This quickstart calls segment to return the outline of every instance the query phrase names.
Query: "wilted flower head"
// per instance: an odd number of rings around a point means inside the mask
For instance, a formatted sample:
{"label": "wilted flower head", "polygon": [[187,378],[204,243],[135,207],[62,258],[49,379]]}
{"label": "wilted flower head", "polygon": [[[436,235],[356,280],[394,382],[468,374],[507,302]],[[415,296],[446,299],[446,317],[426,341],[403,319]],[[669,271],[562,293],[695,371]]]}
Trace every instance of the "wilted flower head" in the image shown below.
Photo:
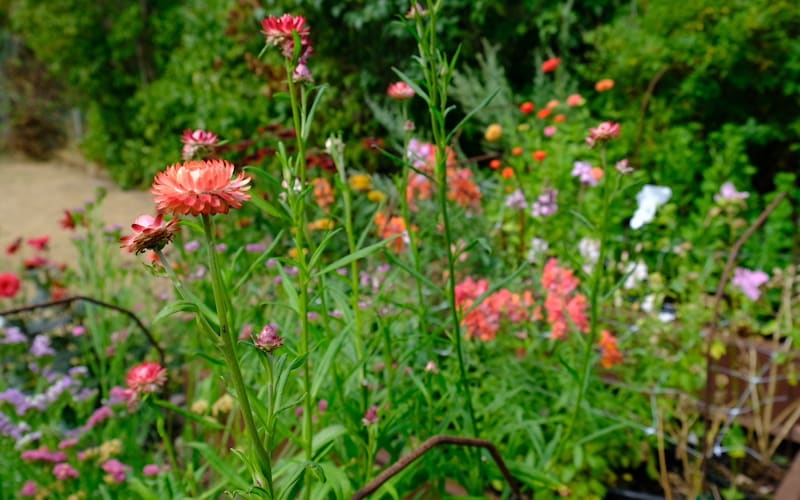
{"label": "wilted flower head", "polygon": [[732,182],[727,182],[722,185],[718,194],[714,196],[715,202],[720,203],[727,201],[734,201],[747,199],[750,195],[748,192],[738,192]]}
{"label": "wilted flower head", "polygon": [[672,192],[669,187],[652,185],[645,185],[636,197],[639,206],[630,221],[630,228],[637,229],[650,222],[654,219],[657,208],[663,205],[670,199]]}
{"label": "wilted flower head", "polygon": [[752,300],[756,300],[760,297],[761,291],[758,289],[769,280],[769,276],[761,270],[755,270],[755,271],[739,267],[735,269],[732,284],[739,287],[746,296]]}
{"label": "wilted flower head", "polygon": [[279,348],[283,345],[284,339],[277,334],[277,325],[270,324],[263,327],[263,328],[259,334],[254,340],[254,344],[259,348],[269,353]]}
{"label": "wilted flower head", "polygon": [[183,132],[181,139],[183,144],[182,153],[183,160],[191,160],[199,153],[206,153],[211,151],[219,144],[219,137],[214,133],[200,129],[194,130],[188,129]]}
{"label": "wilted flower head", "polygon": [[297,32],[301,42],[303,52],[310,48],[310,29],[306,24],[306,20],[304,16],[294,16],[287,13],[280,17],[270,16],[262,21],[262,33],[266,38],[266,44],[271,46],[280,47],[284,56],[290,59],[294,57],[294,37],[293,33]]}
{"label": "wilted flower head", "polygon": [[138,254],[150,250],[161,250],[172,241],[174,235],[177,231],[178,220],[174,219],[164,223],[163,214],[159,214],[154,218],[149,215],[145,214],[137,217],[131,227],[134,233],[120,239],[121,247],[127,249],[129,252]]}
{"label": "wilted flower head", "polygon": [[370,426],[378,423],[378,414],[379,406],[371,406],[365,413],[364,417],[362,419],[362,423],[366,426]]}
{"label": "wilted flower head", "polygon": [[232,208],[241,208],[242,203],[250,199],[250,195],[246,193],[250,188],[250,177],[240,173],[233,178],[234,166],[225,160],[205,160],[203,161],[191,161],[173,165],[157,175],[151,190],[158,210],[176,215],[203,215],[225,214]]}
{"label": "wilted flower head", "polygon": [[411,6],[409,10],[406,15],[406,19],[413,19],[427,15],[427,11],[421,6],[419,2],[414,2]]}
{"label": "wilted flower head", "polygon": [[415,92],[406,82],[402,81],[398,81],[389,85],[387,91],[387,95],[391,98],[397,100],[405,100],[413,98],[415,94]]}
{"label": "wilted flower head", "polygon": [[304,62],[300,62],[295,68],[293,72],[292,77],[293,81],[297,83],[302,82],[306,82],[313,83],[314,80],[310,70]]}
{"label": "wilted flower head", "polygon": [[620,133],[621,128],[619,124],[613,122],[608,121],[600,123],[597,127],[589,129],[589,136],[585,139],[590,148],[593,147],[598,143],[606,142],[618,137]]}
{"label": "wilted flower head", "polygon": [[134,394],[134,396],[140,396],[146,394],[158,392],[167,380],[167,370],[157,363],[153,362],[145,362],[131,368],[126,375],[126,385]]}

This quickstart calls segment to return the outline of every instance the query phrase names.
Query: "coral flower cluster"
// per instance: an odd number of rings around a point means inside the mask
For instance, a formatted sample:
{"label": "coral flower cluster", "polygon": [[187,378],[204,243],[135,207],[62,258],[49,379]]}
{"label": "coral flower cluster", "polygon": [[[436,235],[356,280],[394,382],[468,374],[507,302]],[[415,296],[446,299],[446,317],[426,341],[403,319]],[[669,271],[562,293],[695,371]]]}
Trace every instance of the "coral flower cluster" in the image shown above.
{"label": "coral flower cluster", "polygon": [[[430,177],[434,175],[436,160],[437,149],[435,145],[412,139],[409,143],[406,155],[411,162],[412,166],[421,172],[409,172],[406,196],[409,207],[412,211],[418,210],[417,201],[432,199],[433,193],[433,187]],[[478,185],[474,180],[472,171],[468,168],[457,168],[457,161],[455,151],[450,148],[446,148],[446,176],[448,188],[448,199],[455,202],[471,214],[475,214],[481,211],[482,194]]]}
{"label": "coral flower cluster", "polygon": [[622,363],[622,355],[618,348],[617,340],[608,330],[604,330],[601,332],[601,336],[599,343],[601,354],[601,365],[607,369]]}
{"label": "coral flower cluster", "polygon": [[547,320],[551,327],[550,339],[563,339],[571,328],[572,324],[579,331],[583,333],[589,333],[589,319],[586,313],[588,302],[584,295],[575,292],[580,282],[572,270],[560,267],[557,260],[553,258],[548,261],[544,268],[541,283],[546,292],[546,297],[544,307],[547,313]]}
{"label": "coral flower cluster", "polygon": [[402,252],[410,242],[407,226],[405,220],[399,216],[390,216],[383,212],[378,212],[375,217],[375,222],[379,236],[383,239],[396,238],[387,246],[397,253]]}
{"label": "coral flower cluster", "polygon": [[461,323],[466,329],[465,335],[467,339],[476,338],[484,342],[493,341],[503,326],[509,324],[517,324],[528,321],[539,319],[536,311],[532,310],[534,302],[531,292],[527,291],[521,295],[505,289],[501,289],[485,298],[482,302],[473,308],[478,298],[489,290],[489,283],[485,280],[478,280],[468,277],[456,286],[455,293],[455,300],[462,317]]}

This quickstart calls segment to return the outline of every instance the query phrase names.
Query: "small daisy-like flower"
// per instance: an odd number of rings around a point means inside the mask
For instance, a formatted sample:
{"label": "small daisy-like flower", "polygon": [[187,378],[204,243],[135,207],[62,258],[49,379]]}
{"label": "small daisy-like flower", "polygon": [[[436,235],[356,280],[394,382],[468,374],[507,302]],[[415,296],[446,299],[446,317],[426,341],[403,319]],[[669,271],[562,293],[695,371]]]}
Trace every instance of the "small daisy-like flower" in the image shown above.
{"label": "small daisy-like flower", "polygon": [[590,148],[595,146],[598,143],[606,142],[618,137],[619,137],[621,128],[619,124],[613,122],[608,121],[600,123],[597,127],[589,129],[589,136],[585,139]]}
{"label": "small daisy-like flower", "polygon": [[251,198],[246,192],[250,189],[251,178],[241,173],[232,178],[234,171],[234,165],[224,160],[207,160],[203,161],[191,161],[173,165],[157,175],[151,190],[158,210],[175,215],[205,215],[226,214],[231,208],[240,209],[243,203]]}
{"label": "small daisy-like flower", "polygon": [[401,81],[390,84],[387,90],[387,95],[391,98],[397,100],[405,100],[413,98],[415,94],[415,92],[406,82]]}
{"label": "small daisy-like flower", "polygon": [[288,58],[292,58],[294,54],[294,37],[293,32],[297,32],[303,47],[308,47],[310,43],[309,37],[310,33],[310,29],[304,16],[294,16],[287,13],[280,17],[270,16],[262,21],[262,33],[266,38],[266,44],[271,46],[280,47],[284,56]]}
{"label": "small daisy-like flower", "polygon": [[121,247],[127,249],[129,252],[138,254],[150,250],[161,250],[172,241],[174,235],[177,231],[178,220],[174,219],[168,222],[164,222],[163,218],[163,214],[158,214],[155,218],[149,215],[145,214],[137,217],[131,227],[134,233],[120,239]]}
{"label": "small daisy-like flower", "polygon": [[136,396],[145,394],[158,392],[162,386],[166,383],[167,377],[167,370],[157,363],[153,362],[145,362],[131,368],[126,375],[126,385]]}
{"label": "small daisy-like flower", "polygon": [[181,140],[184,145],[182,151],[183,160],[189,160],[195,157],[198,152],[207,152],[212,150],[219,144],[219,138],[215,133],[199,129],[195,130],[188,129],[183,132]]}

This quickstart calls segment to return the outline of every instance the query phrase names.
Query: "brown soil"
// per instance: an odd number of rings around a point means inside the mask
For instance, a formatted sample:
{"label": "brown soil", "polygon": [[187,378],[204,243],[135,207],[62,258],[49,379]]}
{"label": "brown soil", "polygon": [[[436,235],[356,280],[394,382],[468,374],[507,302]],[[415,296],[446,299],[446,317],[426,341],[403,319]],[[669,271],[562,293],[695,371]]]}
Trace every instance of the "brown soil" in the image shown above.
{"label": "brown soil", "polygon": [[0,201],[0,271],[18,269],[20,264],[16,257],[8,257],[5,252],[6,247],[19,237],[24,239],[50,235],[50,258],[57,262],[73,262],[77,255],[71,240],[73,233],[62,228],[59,223],[64,214],[64,210],[82,207],[85,202],[95,198],[97,187],[104,187],[108,192],[100,212],[106,224],[122,224],[126,229],[139,214],[155,212],[151,196],[145,191],[123,191],[107,178],[101,170],[88,164],[74,153],[64,152],[57,159],[46,162],[37,162],[17,156],[0,156],[0,185],[2,189]]}

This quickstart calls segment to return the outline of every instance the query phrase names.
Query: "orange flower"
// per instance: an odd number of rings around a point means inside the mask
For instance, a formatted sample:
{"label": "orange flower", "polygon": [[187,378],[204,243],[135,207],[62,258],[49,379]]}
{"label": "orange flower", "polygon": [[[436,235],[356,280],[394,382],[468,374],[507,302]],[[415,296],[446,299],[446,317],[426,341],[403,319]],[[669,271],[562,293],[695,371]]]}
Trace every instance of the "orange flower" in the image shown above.
{"label": "orange flower", "polygon": [[544,119],[548,118],[551,114],[553,109],[549,108],[542,108],[537,114],[538,118],[543,119]]}
{"label": "orange flower", "polygon": [[597,92],[603,92],[611,90],[615,84],[614,80],[610,79],[602,79],[596,83],[595,88]]}
{"label": "orange flower", "polygon": [[529,101],[521,104],[519,109],[522,113],[527,115],[528,114],[532,113],[534,111],[535,107],[534,103],[533,103]]}
{"label": "orange flower", "polygon": [[413,211],[417,210],[416,200],[428,200],[432,198],[433,194],[433,187],[430,179],[421,173],[413,172],[409,172],[408,181],[406,192],[406,198],[409,208]]}
{"label": "orange flower", "polygon": [[601,364],[604,368],[608,369],[618,364],[622,363],[623,359],[618,347],[617,339],[607,330],[603,330],[601,333],[601,337],[598,343],[600,347],[602,356],[601,360]]}
{"label": "orange flower", "polygon": [[556,123],[562,123],[566,121],[566,116],[563,114],[558,114],[553,117],[553,122]]}
{"label": "orange flower", "polygon": [[314,186],[313,192],[317,205],[324,210],[329,210],[330,205],[334,204],[334,197],[333,190],[328,180],[324,178],[314,178],[312,182]]}
{"label": "orange flower", "polygon": [[541,162],[545,160],[547,156],[546,152],[542,150],[536,150],[532,155],[533,158],[537,161]]}
{"label": "orange flower", "polygon": [[379,212],[375,217],[375,221],[379,236],[383,239],[388,239],[400,235],[387,245],[397,253],[403,251],[408,243],[407,227],[403,218],[399,216],[389,216],[383,212]]}
{"label": "orange flower", "polygon": [[250,195],[245,192],[250,189],[250,178],[241,173],[232,178],[234,171],[234,165],[226,161],[216,160],[190,161],[173,165],[157,175],[151,189],[158,211],[177,215],[203,215],[225,214],[232,208],[236,209],[241,208],[242,203],[250,199]]}
{"label": "orange flower", "polygon": [[514,169],[511,167],[507,167],[502,170],[502,177],[506,179],[511,179],[514,175]]}
{"label": "orange flower", "polygon": [[591,170],[591,174],[594,179],[598,181],[601,180],[604,176],[604,172],[602,168],[598,167],[593,167]]}
{"label": "orange flower", "polygon": [[561,58],[550,58],[542,64],[541,68],[544,73],[554,72],[561,63]]}
{"label": "orange flower", "polygon": [[500,125],[495,123],[488,126],[485,132],[485,139],[489,142],[494,142],[500,139],[502,135],[503,130]]}
{"label": "orange flower", "polygon": [[468,168],[460,169],[448,169],[447,176],[448,188],[448,199],[454,201],[464,208],[468,209],[469,211],[476,212],[480,211],[482,195],[479,187],[474,181],[472,171]]}
{"label": "orange flower", "polygon": [[559,101],[554,99],[549,101],[546,106],[547,108],[552,109],[556,107],[560,104]]}
{"label": "orange flower", "polygon": [[519,156],[523,154],[523,148],[521,147],[514,147],[511,152],[513,156]]}
{"label": "orange flower", "polygon": [[497,159],[494,159],[490,161],[489,166],[492,170],[496,170],[500,168],[502,164],[501,160]]}
{"label": "orange flower", "polygon": [[573,94],[568,97],[566,101],[568,106],[573,107],[580,106],[584,104],[585,100],[581,95],[577,94]]}

